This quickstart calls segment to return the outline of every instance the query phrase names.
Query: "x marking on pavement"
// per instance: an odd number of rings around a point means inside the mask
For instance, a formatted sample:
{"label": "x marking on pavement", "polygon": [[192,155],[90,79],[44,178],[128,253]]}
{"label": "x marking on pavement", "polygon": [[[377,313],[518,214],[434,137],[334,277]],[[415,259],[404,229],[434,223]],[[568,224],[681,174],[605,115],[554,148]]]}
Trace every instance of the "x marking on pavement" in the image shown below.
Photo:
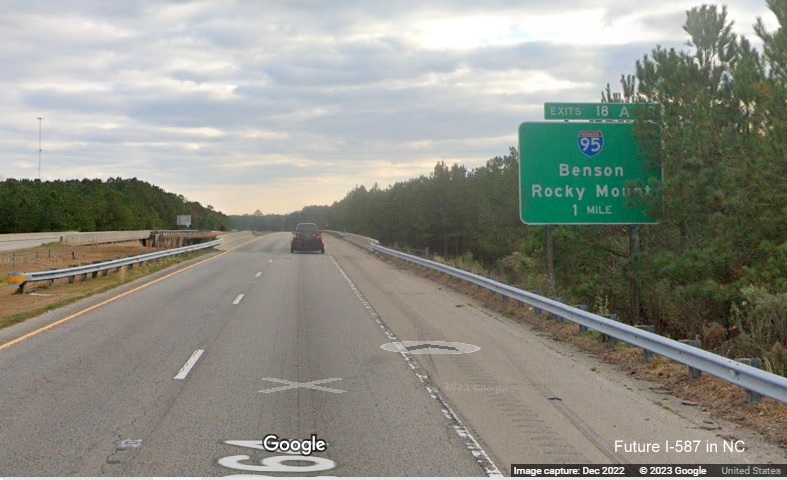
{"label": "x marking on pavement", "polygon": [[318,384],[326,383],[341,380],[341,378],[332,378],[307,382],[303,383],[267,377],[262,379],[272,382],[287,384],[284,386],[261,390],[258,393],[269,393],[297,388],[310,388],[310,389],[326,391],[336,393],[343,393],[346,391],[332,388],[319,386]]}

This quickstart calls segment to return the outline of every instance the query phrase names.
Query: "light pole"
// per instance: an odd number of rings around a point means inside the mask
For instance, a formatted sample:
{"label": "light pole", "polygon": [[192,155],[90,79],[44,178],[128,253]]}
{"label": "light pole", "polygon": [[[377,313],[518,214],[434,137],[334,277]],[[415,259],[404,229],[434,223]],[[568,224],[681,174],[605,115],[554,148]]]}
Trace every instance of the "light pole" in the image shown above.
{"label": "light pole", "polygon": [[39,156],[39,160],[38,177],[39,181],[41,181],[41,155],[42,151],[41,146],[41,129],[43,117],[38,117],[39,125],[39,147],[38,152]]}

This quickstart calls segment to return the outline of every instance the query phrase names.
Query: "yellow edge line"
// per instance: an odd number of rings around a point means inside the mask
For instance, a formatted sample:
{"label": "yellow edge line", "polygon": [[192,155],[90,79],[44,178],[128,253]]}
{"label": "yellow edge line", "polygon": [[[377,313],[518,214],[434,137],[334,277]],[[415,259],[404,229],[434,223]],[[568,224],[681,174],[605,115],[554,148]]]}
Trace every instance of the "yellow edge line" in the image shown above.
{"label": "yellow edge line", "polygon": [[0,346],[0,351],[22,342],[39,334],[52,329],[64,323],[108,304],[126,296],[148,287],[190,269],[202,264],[216,259],[230,252],[225,251],[217,255],[186,267],[145,284],[89,307],[46,326],[15,339]]}

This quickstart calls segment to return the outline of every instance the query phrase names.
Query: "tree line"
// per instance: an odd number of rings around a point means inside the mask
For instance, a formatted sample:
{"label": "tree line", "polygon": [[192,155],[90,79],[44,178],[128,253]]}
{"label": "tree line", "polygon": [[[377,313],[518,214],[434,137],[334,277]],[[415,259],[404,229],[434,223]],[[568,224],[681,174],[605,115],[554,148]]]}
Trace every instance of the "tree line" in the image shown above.
{"label": "tree line", "polygon": [[314,223],[318,224],[319,228],[328,229],[331,227],[328,214],[330,210],[330,206],[319,206],[318,205],[305,207],[298,211],[287,214],[263,214],[260,210],[256,210],[253,214],[237,215],[231,215],[228,217],[233,229],[241,230],[264,231],[294,231],[298,223]]}
{"label": "tree line", "polygon": [[363,234],[400,248],[425,249],[473,268],[482,268],[506,282],[562,297],[568,302],[588,304],[593,311],[618,313],[623,321],[653,324],[659,333],[678,338],[702,338],[705,346],[731,356],[755,355],[765,359],[767,369],[787,373],[787,30],[787,1],[767,1],[780,26],[770,33],[759,18],[753,28],[764,46],[758,51],[747,38],[733,34],[726,7],[705,5],[687,10],[684,25],[689,48],[681,50],[657,46],[634,64],[634,73],[621,75],[621,94],[613,95],[609,83],[601,93],[602,101],[644,102],[662,105],[660,155],[665,179],[656,186],[661,203],[649,209],[659,223],[639,227],[639,254],[630,254],[628,225],[553,227],[555,247],[555,286],[546,283],[544,227],[522,225],[518,212],[518,152],[514,148],[470,171],[462,165],[438,163],[430,174],[382,188],[357,186],[332,206],[310,207],[288,215],[252,215],[232,219],[260,229],[289,230],[299,221],[317,222],[319,226]]}
{"label": "tree line", "polygon": [[0,183],[0,233],[22,233],[52,231],[97,231],[163,229],[176,229],[177,215],[192,215],[192,229],[209,230],[225,230],[229,222],[225,215],[197,202],[189,201],[181,195],[167,192],[158,187],[136,179],[109,178],[105,182],[99,179],[67,180],[48,181],[7,179]]}

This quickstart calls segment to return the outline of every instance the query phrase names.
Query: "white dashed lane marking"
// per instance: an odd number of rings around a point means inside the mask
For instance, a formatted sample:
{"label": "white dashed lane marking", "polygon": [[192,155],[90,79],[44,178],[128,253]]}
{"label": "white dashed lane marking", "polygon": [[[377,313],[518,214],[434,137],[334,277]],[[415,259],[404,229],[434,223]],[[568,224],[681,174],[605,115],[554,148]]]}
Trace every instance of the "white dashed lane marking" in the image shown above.
{"label": "white dashed lane marking", "polygon": [[185,379],[198,360],[204,352],[204,350],[196,350],[192,355],[187,361],[178,373],[173,379],[180,380]]}

